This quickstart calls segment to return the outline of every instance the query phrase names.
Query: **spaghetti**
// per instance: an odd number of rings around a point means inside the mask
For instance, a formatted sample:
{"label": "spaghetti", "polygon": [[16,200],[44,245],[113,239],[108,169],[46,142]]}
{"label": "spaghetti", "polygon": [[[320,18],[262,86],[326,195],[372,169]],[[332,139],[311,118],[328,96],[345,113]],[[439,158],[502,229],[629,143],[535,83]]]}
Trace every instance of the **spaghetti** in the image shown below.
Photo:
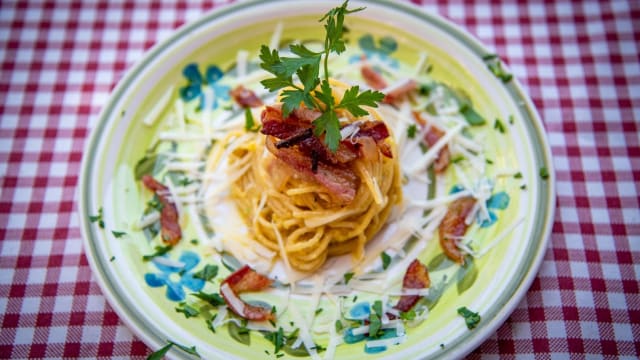
{"label": "spaghetti", "polygon": [[[351,253],[355,261],[363,256],[365,245],[384,225],[394,205],[402,201],[401,179],[396,146],[391,137],[376,141],[362,134],[382,123],[380,115],[372,109],[367,117],[355,118],[347,111],[340,113],[343,132],[342,145],[356,149],[356,156],[343,155],[348,159],[315,163],[313,158],[299,155],[304,144],[289,145],[275,136],[256,133],[252,136],[243,136],[241,144],[235,144],[229,156],[229,168],[244,170],[231,185],[231,196],[255,240],[280,255],[286,266],[300,271],[311,272],[321,267],[329,257]],[[303,109],[283,120],[279,107],[275,106],[263,109],[263,132],[267,132],[268,122],[274,116],[291,124],[293,117],[304,125],[304,117],[312,116],[310,109]],[[342,83],[332,82],[335,87],[334,96],[341,98]],[[334,156],[340,158],[339,151]]]}

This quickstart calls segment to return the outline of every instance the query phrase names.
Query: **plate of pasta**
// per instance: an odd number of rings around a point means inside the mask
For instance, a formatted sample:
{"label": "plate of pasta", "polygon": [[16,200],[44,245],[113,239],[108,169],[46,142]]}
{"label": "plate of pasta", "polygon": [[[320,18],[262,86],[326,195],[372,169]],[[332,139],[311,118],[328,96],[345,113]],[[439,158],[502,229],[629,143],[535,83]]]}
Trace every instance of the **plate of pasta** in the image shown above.
{"label": "plate of pasta", "polygon": [[526,293],[546,251],[555,206],[554,173],[544,129],[533,104],[503,62],[464,31],[440,17],[407,4],[379,1],[334,3],[281,0],[272,2],[243,2],[219,9],[184,27],[155,47],[121,80],[103,110],[87,147],[80,176],[80,211],[85,251],[101,289],[122,320],[153,349],[152,358],[247,358],[252,357],[333,359],[388,358],[456,358],[468,354],[500,326]]}

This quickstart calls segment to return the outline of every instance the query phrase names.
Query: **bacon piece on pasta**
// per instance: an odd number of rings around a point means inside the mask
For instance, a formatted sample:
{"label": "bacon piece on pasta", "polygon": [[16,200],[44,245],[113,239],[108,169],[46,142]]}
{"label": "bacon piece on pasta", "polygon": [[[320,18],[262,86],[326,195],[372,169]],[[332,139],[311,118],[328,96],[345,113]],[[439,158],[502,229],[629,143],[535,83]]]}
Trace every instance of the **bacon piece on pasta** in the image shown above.
{"label": "bacon piece on pasta", "polygon": [[267,149],[277,158],[287,164],[295,170],[297,174],[305,178],[316,182],[322,185],[332,194],[334,198],[342,203],[350,203],[355,197],[358,181],[356,174],[349,168],[334,166],[326,163],[318,162],[316,171],[312,172],[313,162],[311,157],[307,156],[293,148],[276,148],[274,137],[267,137],[266,142]]}
{"label": "bacon piece on pasta", "polygon": [[272,284],[272,280],[265,276],[256,272],[247,265],[241,268],[227,277],[221,284],[220,293],[232,312],[245,319],[257,321],[275,320],[275,314],[269,309],[262,307],[249,304],[242,300],[238,295],[244,292],[259,291],[263,290]]}
{"label": "bacon piece on pasta", "polygon": [[376,90],[381,90],[387,87],[387,84],[381,74],[380,74],[369,65],[365,64],[365,65],[361,66],[361,74],[368,86]]}
{"label": "bacon piece on pasta", "polygon": [[[426,125],[427,123],[418,112],[414,112],[414,117],[419,124],[423,126],[429,126],[428,131],[425,133],[424,138],[425,143],[430,147],[431,147],[437,143],[441,137],[442,137],[446,134],[443,131],[433,126]],[[438,153],[436,160],[434,162],[434,169],[436,173],[441,173],[445,171],[450,163],[450,151],[448,145],[444,145]]]}
{"label": "bacon piece on pasta", "polygon": [[447,211],[439,227],[440,244],[446,256],[461,265],[464,265],[464,255],[457,245],[457,238],[464,235],[468,227],[465,221],[475,205],[476,199],[470,196],[467,196],[453,201],[449,206]]}
{"label": "bacon piece on pasta", "polygon": [[[403,290],[410,289],[425,289],[430,287],[430,280],[427,268],[416,258],[409,266],[407,269],[403,279]],[[421,295],[403,295],[395,306],[395,308],[403,312],[409,311],[420,299]]]}
{"label": "bacon piece on pasta", "polygon": [[178,243],[182,236],[181,229],[179,223],[179,215],[175,203],[170,200],[168,187],[159,182],[149,175],[143,175],[142,181],[146,188],[154,192],[157,196],[162,206],[160,218],[161,230],[161,235],[163,242],[169,245],[174,245]]}
{"label": "bacon piece on pasta", "polygon": [[251,90],[246,88],[239,84],[237,87],[230,91],[230,95],[234,100],[240,107],[245,108],[259,107],[263,105],[262,100]]}

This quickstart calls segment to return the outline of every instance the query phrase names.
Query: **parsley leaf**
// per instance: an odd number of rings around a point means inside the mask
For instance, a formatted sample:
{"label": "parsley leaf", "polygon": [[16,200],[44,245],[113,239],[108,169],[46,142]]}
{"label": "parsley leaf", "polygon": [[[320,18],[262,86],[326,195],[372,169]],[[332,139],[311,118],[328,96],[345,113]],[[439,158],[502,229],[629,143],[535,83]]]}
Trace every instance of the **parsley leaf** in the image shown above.
{"label": "parsley leaf", "polygon": [[101,206],[98,210],[98,214],[96,215],[91,215],[90,214],[89,219],[93,224],[93,222],[97,222],[100,228],[104,229],[105,223],[104,225],[103,214],[103,209]]}
{"label": "parsley leaf", "polygon": [[183,313],[187,319],[188,318],[198,316],[200,312],[196,309],[189,305],[183,302],[181,302],[179,307],[175,308],[176,312]]}
{"label": "parsley leaf", "polygon": [[114,237],[119,238],[127,234],[125,233],[127,232],[112,230],[112,235],[113,233]]}
{"label": "parsley leaf", "polygon": [[548,179],[549,175],[548,169],[544,166],[539,169],[539,173],[540,177],[544,180]]}
{"label": "parsley leaf", "polygon": [[[336,110],[341,109],[348,111],[355,117],[365,116],[369,113],[361,106],[376,107],[378,102],[384,98],[384,94],[377,91],[368,90],[361,92],[358,86],[351,87],[345,93],[340,103],[336,104],[332,92],[329,80],[328,60],[330,53],[340,54],[347,49],[343,37],[345,31],[344,22],[344,15],[363,10],[365,8],[348,9],[348,0],[340,6],[332,9],[323,16],[319,21],[326,22],[324,27],[326,31],[323,50],[318,52],[313,51],[301,44],[290,45],[291,53],[298,57],[280,57],[278,50],[272,50],[263,44],[260,51],[261,68],[276,76],[260,81],[266,89],[273,92],[283,89],[281,96],[283,117],[286,117],[303,103],[309,108],[315,108],[323,114],[313,122],[315,136],[320,137],[324,135],[324,142],[332,152],[336,152],[340,141],[340,125]],[[320,66],[324,59],[323,79],[320,78]],[[299,82],[292,82],[295,74]]]}

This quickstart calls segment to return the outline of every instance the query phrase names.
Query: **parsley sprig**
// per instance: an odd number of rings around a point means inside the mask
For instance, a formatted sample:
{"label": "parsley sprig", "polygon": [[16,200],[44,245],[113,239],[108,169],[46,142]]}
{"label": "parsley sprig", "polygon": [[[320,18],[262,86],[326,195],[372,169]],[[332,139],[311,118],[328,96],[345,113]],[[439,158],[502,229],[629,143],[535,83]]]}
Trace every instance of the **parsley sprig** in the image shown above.
{"label": "parsley sprig", "polygon": [[[345,92],[340,102],[336,103],[329,80],[328,58],[331,53],[340,54],[347,49],[343,38],[344,30],[344,16],[364,9],[365,8],[348,9],[348,0],[339,7],[333,8],[318,21],[326,21],[325,26],[326,33],[323,51],[313,51],[302,44],[293,44],[288,48],[296,57],[280,57],[278,49],[270,49],[265,45],[261,46],[260,56],[262,68],[275,76],[261,81],[264,87],[273,92],[282,89],[281,95],[283,116],[287,117],[291,112],[302,104],[321,111],[322,115],[314,121],[314,134],[319,137],[325,135],[324,141],[330,150],[335,152],[341,139],[339,121],[336,110],[341,109],[348,111],[355,117],[365,116],[369,113],[361,106],[377,107],[377,103],[384,98],[384,94],[377,91],[368,90],[361,92],[357,85],[350,88]],[[320,78],[320,68],[323,61],[323,78]],[[294,81],[294,74],[299,81]]]}

